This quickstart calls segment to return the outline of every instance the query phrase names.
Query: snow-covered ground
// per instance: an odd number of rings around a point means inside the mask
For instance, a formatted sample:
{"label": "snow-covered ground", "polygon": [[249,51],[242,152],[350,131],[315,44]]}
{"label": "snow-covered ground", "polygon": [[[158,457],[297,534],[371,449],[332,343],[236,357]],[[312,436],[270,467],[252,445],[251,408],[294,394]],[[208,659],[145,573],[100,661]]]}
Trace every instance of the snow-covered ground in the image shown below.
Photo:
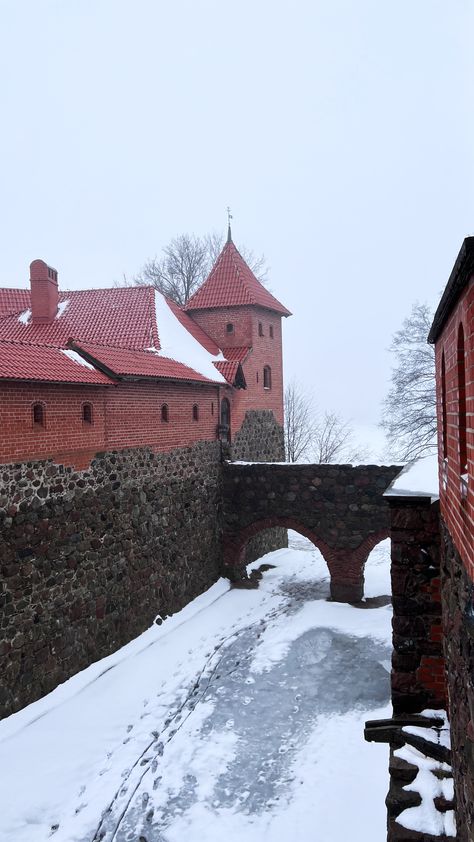
{"label": "snow-covered ground", "polygon": [[[318,551],[300,535],[291,534],[291,548],[267,555],[263,560],[277,566],[264,574],[258,590],[235,590],[224,579],[160,626],[155,626],[115,654],[88,668],[36,703],[0,723],[0,842],[90,842],[101,839],[111,842],[222,842],[282,842],[292,838],[301,842],[378,842],[385,837],[386,813],[384,802],[388,787],[388,747],[363,742],[363,721],[389,715],[390,606],[363,609],[326,601],[329,590],[327,569]],[[366,594],[370,597],[390,593],[387,541],[375,548],[366,567]]]}

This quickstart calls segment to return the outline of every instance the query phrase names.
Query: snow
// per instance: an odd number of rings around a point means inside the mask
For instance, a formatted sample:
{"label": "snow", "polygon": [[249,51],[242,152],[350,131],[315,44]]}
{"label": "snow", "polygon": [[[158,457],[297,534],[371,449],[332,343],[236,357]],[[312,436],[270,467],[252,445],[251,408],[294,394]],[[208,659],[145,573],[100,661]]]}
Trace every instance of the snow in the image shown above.
{"label": "snow", "polygon": [[[455,814],[452,809],[443,814],[436,809],[433,799],[440,796],[452,801],[454,794],[453,778],[438,778],[435,772],[450,772],[450,766],[426,756],[420,751],[413,747],[406,745],[394,752],[395,756],[417,766],[419,770],[413,782],[405,786],[404,790],[419,792],[423,802],[417,807],[412,807],[405,810],[397,817],[396,821],[405,828],[423,833],[429,833],[435,836],[439,835],[456,836]],[[428,716],[444,717],[444,724],[440,729],[434,728],[421,728],[417,726],[405,726],[403,731],[443,745],[449,748],[450,744],[449,727],[446,712],[439,710],[424,710],[421,715]]]}
{"label": "snow", "polygon": [[67,308],[70,302],[70,300],[68,299],[63,301],[58,304],[57,312],[55,318],[55,319],[59,319],[63,314]]}
{"label": "snow", "polygon": [[29,322],[32,314],[31,309],[27,309],[27,310],[21,313],[18,318],[18,321],[26,326]]}
{"label": "snow", "polygon": [[152,350],[159,355],[169,358],[186,365],[201,374],[216,382],[226,383],[225,379],[212,363],[216,361],[221,361],[225,360],[221,352],[216,357],[209,353],[189,332],[174,315],[167,303],[165,298],[159,291],[155,290],[155,302],[156,318],[160,343],[160,350],[152,348],[146,350]]}
{"label": "snow", "polygon": [[68,349],[60,349],[62,353],[66,356],[71,360],[76,363],[87,368],[95,371],[96,370],[93,365],[88,362],[81,356],[75,351]]}
{"label": "snow", "polygon": [[[367,610],[327,601],[329,586],[328,570],[319,552],[304,537],[292,535],[291,547],[266,556],[264,560],[277,566],[264,574],[258,590],[237,590],[222,579],[180,612],[153,627],[119,651],[79,673],[42,699],[0,723],[0,765],[9,770],[0,790],[0,840],[20,842],[90,842],[98,829],[105,831],[104,842],[143,838],[174,842],[181,839],[236,842],[286,842],[290,834],[301,842],[377,842],[385,836],[388,748],[363,742],[364,720],[389,716],[390,684],[385,666],[391,651],[391,609],[387,606]],[[389,563],[385,545],[380,545],[365,568],[369,595],[385,595]]]}
{"label": "snow", "polygon": [[436,452],[408,464],[401,472],[384,494],[384,496],[393,497],[400,496],[431,497],[432,502],[438,499],[439,495],[438,462],[438,457]]}

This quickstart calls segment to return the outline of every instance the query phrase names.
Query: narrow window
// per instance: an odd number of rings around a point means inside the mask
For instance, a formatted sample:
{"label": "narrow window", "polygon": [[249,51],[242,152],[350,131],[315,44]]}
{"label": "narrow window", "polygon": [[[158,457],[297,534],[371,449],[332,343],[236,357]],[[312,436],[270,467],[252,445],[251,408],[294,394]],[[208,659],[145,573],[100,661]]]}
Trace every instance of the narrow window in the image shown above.
{"label": "narrow window", "polygon": [[197,422],[199,419],[199,409],[197,404],[194,404],[192,410],[192,415],[193,421]]}
{"label": "narrow window", "polygon": [[258,324],[258,335],[262,337],[264,335],[263,330],[263,325],[260,321]]}
{"label": "narrow window", "polygon": [[214,402],[211,402],[211,415],[214,415]]}
{"label": "narrow window", "polygon": [[442,415],[442,439],[443,459],[446,459],[448,455],[447,442],[447,407],[446,382],[445,355],[443,350],[442,356],[441,369],[441,383]]}
{"label": "narrow window", "polygon": [[457,350],[458,395],[458,414],[459,436],[459,448],[460,474],[464,476],[467,472],[467,454],[466,431],[466,391],[465,358],[464,333],[462,323],[459,328]]}
{"label": "narrow window", "polygon": [[265,366],[264,369],[263,373],[264,377],[263,384],[265,389],[271,389],[271,370],[270,366]]}
{"label": "narrow window", "polygon": [[269,334],[270,338],[274,339],[274,329],[272,325],[270,325],[269,328]]}
{"label": "narrow window", "polygon": [[161,408],[161,418],[162,422],[168,422],[169,420],[169,411],[168,406],[167,404],[163,404]]}
{"label": "narrow window", "polygon": [[234,327],[233,323],[227,323],[226,328],[226,333],[229,334],[233,334],[234,332]]}
{"label": "narrow window", "polygon": [[92,404],[88,402],[83,404],[82,409],[82,419],[85,424],[92,424]]}
{"label": "narrow window", "polygon": [[34,425],[45,426],[45,413],[43,404],[38,402],[33,405],[32,411],[33,417],[33,421]]}
{"label": "narrow window", "polygon": [[258,384],[259,380],[259,374],[257,370],[256,375],[256,381]]}

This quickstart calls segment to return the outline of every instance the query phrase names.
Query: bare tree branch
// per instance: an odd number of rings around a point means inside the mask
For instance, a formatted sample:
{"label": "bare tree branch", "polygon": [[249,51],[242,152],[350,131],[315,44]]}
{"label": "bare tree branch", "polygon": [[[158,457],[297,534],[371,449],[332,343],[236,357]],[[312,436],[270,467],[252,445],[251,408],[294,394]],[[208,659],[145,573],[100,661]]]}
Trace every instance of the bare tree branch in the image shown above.
{"label": "bare tree branch", "polygon": [[[162,256],[153,258],[146,262],[134,279],[134,283],[140,285],[152,285],[181,306],[185,305],[190,298],[208,276],[224,245],[224,238],[214,232],[203,237],[186,234],[177,235],[163,250]],[[260,282],[265,282],[268,269],[264,256],[256,257],[250,250],[243,248],[240,252]]]}
{"label": "bare tree branch", "polygon": [[385,430],[391,453],[395,458],[405,460],[414,459],[435,449],[437,427],[436,416],[435,367],[434,348],[426,343],[432,319],[431,311],[428,305],[416,302],[413,307],[410,316],[404,320],[402,327],[394,335],[390,350],[395,355],[396,364],[392,371],[391,388],[383,404],[381,427]]}
{"label": "bare tree branch", "polygon": [[304,393],[296,381],[292,381],[285,389],[284,400],[284,432],[286,460],[290,462],[305,461],[311,454],[313,448],[314,434],[316,424],[315,411],[311,396]]}

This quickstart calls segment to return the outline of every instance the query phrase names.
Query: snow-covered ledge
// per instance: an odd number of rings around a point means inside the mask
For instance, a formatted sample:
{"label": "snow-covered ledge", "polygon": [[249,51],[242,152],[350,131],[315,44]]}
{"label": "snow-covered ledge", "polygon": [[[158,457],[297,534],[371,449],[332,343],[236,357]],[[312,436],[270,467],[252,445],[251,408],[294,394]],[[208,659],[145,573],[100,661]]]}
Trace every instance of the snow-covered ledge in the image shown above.
{"label": "snow-covered ledge", "polygon": [[438,457],[436,452],[427,456],[418,459],[407,464],[398,476],[389,487],[384,494],[385,497],[431,497],[431,503],[439,499]]}

